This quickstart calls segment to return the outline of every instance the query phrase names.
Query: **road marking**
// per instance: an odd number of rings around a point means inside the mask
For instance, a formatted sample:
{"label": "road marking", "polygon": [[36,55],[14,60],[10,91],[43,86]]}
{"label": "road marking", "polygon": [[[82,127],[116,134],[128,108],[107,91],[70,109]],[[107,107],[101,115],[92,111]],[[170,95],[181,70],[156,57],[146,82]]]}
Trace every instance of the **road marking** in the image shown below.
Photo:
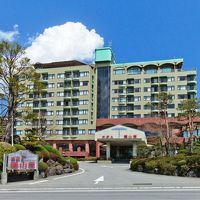
{"label": "road marking", "polygon": [[101,165],[101,167],[109,168],[113,168],[113,166]]}
{"label": "road marking", "polygon": [[47,182],[49,180],[44,180],[42,181],[38,181],[30,183],[28,184],[31,185],[42,183]]}
{"label": "road marking", "polygon": [[102,176],[93,181],[96,182],[93,184],[98,184],[99,182],[103,182],[104,180],[104,176]]}
{"label": "road marking", "polygon": [[57,180],[65,178],[72,177],[77,175],[81,175],[81,174],[85,173],[85,170],[81,168],[79,169],[82,171],[75,174],[67,175],[61,177],[53,178],[53,180]]}

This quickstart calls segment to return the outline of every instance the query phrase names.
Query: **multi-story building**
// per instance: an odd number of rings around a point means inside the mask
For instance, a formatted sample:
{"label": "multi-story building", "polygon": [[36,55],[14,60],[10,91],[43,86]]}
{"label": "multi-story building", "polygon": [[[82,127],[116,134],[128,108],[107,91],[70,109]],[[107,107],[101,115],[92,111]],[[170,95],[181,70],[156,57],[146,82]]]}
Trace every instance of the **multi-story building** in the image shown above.
{"label": "multi-story building", "polygon": [[[105,127],[120,124],[128,125],[133,124],[133,127],[140,126],[144,123],[159,123],[151,117],[159,117],[159,104],[158,93],[163,92],[170,93],[171,101],[167,109],[168,117],[176,117],[179,113],[178,107],[182,100],[196,98],[197,91],[196,70],[185,71],[182,69],[183,59],[177,59],[154,61],[116,64],[115,62],[111,48],[102,48],[95,51],[95,64],[87,64],[77,61],[71,61],[47,63],[43,64],[39,63],[35,64],[36,71],[41,74],[41,80],[46,86],[39,95],[36,91],[30,94],[27,101],[24,106],[30,107],[39,116],[45,118],[45,129],[48,141],[62,151],[65,149],[65,155],[78,156],[86,156],[93,155],[99,155],[99,143],[94,141],[94,134],[96,131],[96,124],[99,130],[106,125]],[[42,120],[38,121],[32,122],[24,122],[17,119],[15,129],[17,134],[23,134],[25,130],[38,125]],[[30,83],[29,88],[35,88]],[[171,120],[172,124],[178,121]],[[119,128],[115,131],[120,131]]]}
{"label": "multi-story building", "polygon": [[180,102],[184,99],[189,99],[196,98],[196,70],[182,71],[183,59],[176,59],[156,61],[140,62],[117,64],[113,61],[112,52],[110,48],[96,49],[96,63],[98,84],[97,93],[97,118],[142,118],[158,116],[159,111],[158,106],[159,100],[157,95],[161,92],[169,93],[172,99],[168,107],[168,117],[174,117],[178,115],[178,109]]}
{"label": "multi-story building", "polygon": [[[85,64],[77,61],[65,61],[67,62],[62,62],[43,64],[39,63],[35,65],[37,72],[41,74],[41,79],[45,85],[45,87],[40,94],[35,91],[29,95],[29,100],[23,106],[32,107],[34,113],[40,116],[40,118],[45,118],[45,129],[47,134],[60,134],[67,135],[90,134],[95,133],[96,127],[96,119],[95,78],[95,71],[94,66]],[[27,123],[28,122],[18,121],[16,123],[16,133],[21,134],[25,131],[23,130],[30,128],[30,126],[38,126],[38,121]],[[30,84],[29,87],[32,88],[35,86]]]}

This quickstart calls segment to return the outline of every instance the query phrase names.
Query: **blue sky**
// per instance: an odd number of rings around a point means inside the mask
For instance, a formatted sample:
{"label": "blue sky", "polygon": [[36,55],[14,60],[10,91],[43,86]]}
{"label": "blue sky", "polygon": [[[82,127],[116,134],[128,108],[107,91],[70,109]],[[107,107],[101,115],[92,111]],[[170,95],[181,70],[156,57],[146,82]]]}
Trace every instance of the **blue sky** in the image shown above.
{"label": "blue sky", "polygon": [[107,46],[112,41],[112,46],[116,59],[118,63],[140,61],[155,60],[175,58],[184,58],[184,69],[191,69],[199,67],[200,63],[200,1],[198,0],[108,0],[36,0],[0,0],[1,7],[0,18],[0,31],[12,31],[15,24],[18,24],[18,28],[19,34],[16,39],[23,45],[28,46],[28,38],[42,34],[45,28],[61,25],[67,22],[80,22],[86,26],[89,30],[94,29],[104,40],[104,46]]}

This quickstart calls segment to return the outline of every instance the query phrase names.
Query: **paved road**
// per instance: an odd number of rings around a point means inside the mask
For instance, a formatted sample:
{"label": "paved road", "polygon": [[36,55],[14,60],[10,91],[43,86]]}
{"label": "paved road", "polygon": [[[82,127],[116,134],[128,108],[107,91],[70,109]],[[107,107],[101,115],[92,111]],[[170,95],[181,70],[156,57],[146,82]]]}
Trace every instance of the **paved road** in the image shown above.
{"label": "paved road", "polygon": [[14,199],[16,200],[27,197],[29,200],[36,199],[40,200],[60,198],[58,200],[67,199],[88,199],[124,199],[149,199],[147,200],[156,199],[200,199],[200,178],[192,178],[155,175],[135,172],[129,171],[129,164],[105,164],[87,163],[81,162],[79,167],[83,168],[76,174],[61,176],[50,177],[46,179],[41,179],[37,181],[29,181],[14,183],[10,183],[4,186],[0,184],[0,199],[5,199],[10,200]]}

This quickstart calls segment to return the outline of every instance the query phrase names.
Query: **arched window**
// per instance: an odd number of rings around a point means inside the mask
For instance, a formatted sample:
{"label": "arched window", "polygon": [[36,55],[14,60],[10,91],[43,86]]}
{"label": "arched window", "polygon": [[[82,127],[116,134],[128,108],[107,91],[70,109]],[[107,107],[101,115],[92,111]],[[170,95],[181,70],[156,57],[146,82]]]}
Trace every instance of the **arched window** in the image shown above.
{"label": "arched window", "polygon": [[145,67],[144,72],[146,74],[153,74],[157,73],[157,71],[158,67],[154,65],[149,65]]}
{"label": "arched window", "polygon": [[161,73],[165,73],[172,72],[174,71],[174,67],[173,64],[165,64],[161,66],[160,65]]}
{"label": "arched window", "polygon": [[141,74],[141,68],[137,66],[131,66],[133,67],[129,67],[127,71],[128,74]]}

